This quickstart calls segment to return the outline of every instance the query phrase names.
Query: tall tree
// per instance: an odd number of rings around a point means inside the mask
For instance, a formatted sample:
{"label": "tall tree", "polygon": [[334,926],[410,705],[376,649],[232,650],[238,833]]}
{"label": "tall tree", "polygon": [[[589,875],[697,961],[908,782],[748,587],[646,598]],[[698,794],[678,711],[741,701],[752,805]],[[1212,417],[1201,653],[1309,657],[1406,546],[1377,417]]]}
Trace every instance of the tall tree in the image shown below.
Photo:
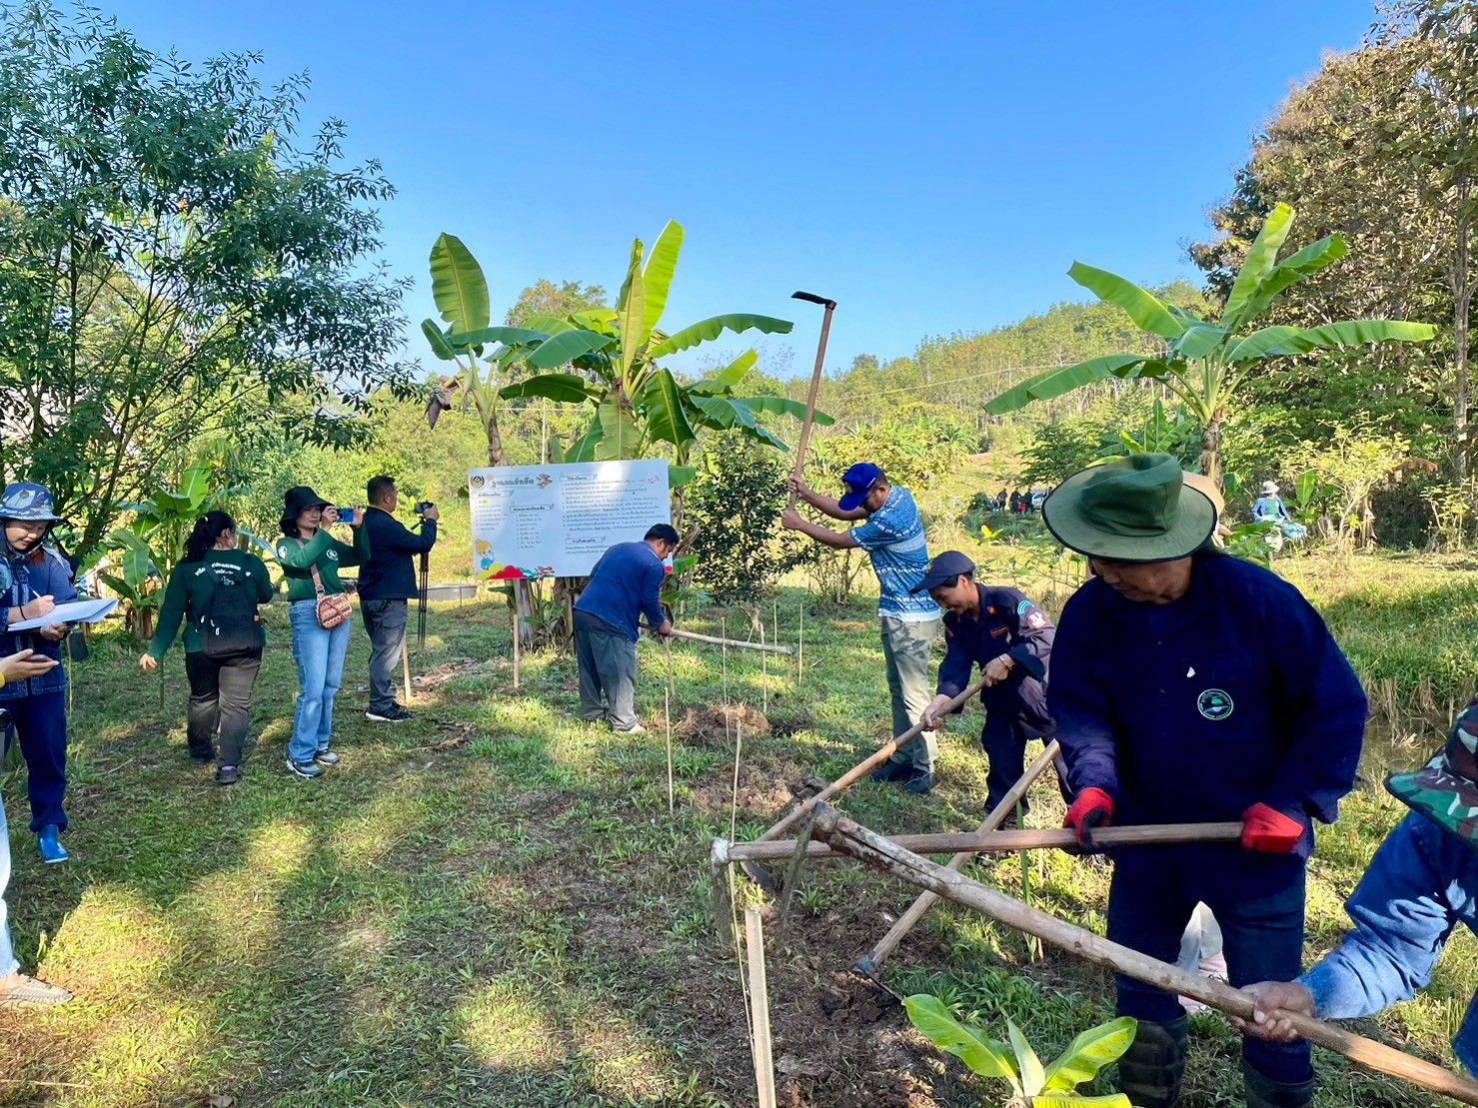
{"label": "tall tree", "polygon": [[380,221],[371,205],[393,194],[377,164],[347,165],[342,158],[343,125],[332,120],[301,145],[295,134],[308,83],[300,77],[263,90],[255,54],[222,56],[199,65],[149,52],[115,22],[85,10],[69,18],[48,2],[35,2],[0,16],[0,394],[0,476],[26,475],[48,483],[80,529],[80,547],[90,548],[105,534],[121,501],[139,499],[198,437],[223,424],[248,400],[293,401],[293,434],[333,441],[352,428],[355,410],[374,386],[405,383],[409,366],[398,362],[401,285],[370,264],[379,244]]}
{"label": "tall tree", "polygon": [[563,281],[558,284],[541,277],[532,285],[523,289],[505,316],[505,324],[515,327],[525,327],[532,318],[540,316],[564,317],[589,310],[607,308],[607,293],[604,287],[592,284],[587,285],[577,281]]}

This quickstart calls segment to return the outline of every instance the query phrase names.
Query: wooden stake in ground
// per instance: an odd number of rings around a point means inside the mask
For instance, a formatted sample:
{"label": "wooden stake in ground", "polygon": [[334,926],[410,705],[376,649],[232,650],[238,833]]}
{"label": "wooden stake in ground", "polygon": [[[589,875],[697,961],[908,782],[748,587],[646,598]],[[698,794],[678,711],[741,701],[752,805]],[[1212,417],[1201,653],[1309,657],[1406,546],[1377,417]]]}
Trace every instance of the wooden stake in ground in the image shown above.
{"label": "wooden stake in ground", "polygon": [[516,690],[520,688],[521,680],[521,623],[518,608],[516,591],[515,600],[512,611],[513,674],[513,688]]}
{"label": "wooden stake in ground", "polygon": [[664,689],[664,710],[666,729],[666,746],[667,786],[670,818],[674,817],[675,811],[671,708],[672,693],[674,685],[670,639],[664,641],[667,665],[667,684]]}
{"label": "wooden stake in ground", "polygon": [[409,660],[409,651],[408,642],[402,646],[402,661],[404,691],[405,699],[408,706],[412,702],[412,687]]}
{"label": "wooden stake in ground", "polygon": [[803,597],[800,605],[797,653],[797,685],[799,686],[804,676],[804,638],[805,602]]}
{"label": "wooden stake in ground", "polygon": [[[927,891],[921,893],[910,907],[871,951],[855,964],[854,969],[865,976],[874,977],[882,963],[938,900],[937,894]],[[1055,738],[1047,744],[1042,753],[1029,767],[979,826],[976,833],[985,834],[993,832],[1011,816],[1034,782],[1052,763],[1060,749]],[[960,851],[944,867],[958,873],[973,856],[974,852]]]}
{"label": "wooden stake in ground", "polygon": [[[841,816],[829,806],[821,806],[812,824],[812,835],[829,844],[831,848],[1086,959],[1170,993],[1190,997],[1230,1015],[1250,1021],[1255,1007],[1252,996],[1217,980],[1190,973],[1068,923],[900,847],[872,831]],[[1280,1012],[1304,1039],[1341,1054],[1363,1068],[1392,1076],[1470,1105],[1478,1105],[1478,1084],[1408,1054],[1310,1017],[1295,1013]]]}
{"label": "wooden stake in ground", "polygon": [[766,969],[764,954],[762,919],[759,908],[752,906],[745,909],[745,932],[751,1011],[752,1053],[760,1108],[773,1108],[777,1105],[773,1064]]}
{"label": "wooden stake in ground", "polygon": [[761,655],[762,683],[762,714],[768,717],[768,667],[767,663],[768,649],[765,644],[765,630],[763,620],[760,619],[759,624]]}
{"label": "wooden stake in ground", "polygon": [[[806,800],[771,826],[761,837],[761,841],[770,841],[778,838],[802,820],[810,809],[849,787],[892,756],[898,750],[921,734],[924,729],[922,722],[914,725],[902,734],[879,747],[876,751],[819,792]],[[945,711],[951,711],[967,702],[985,686],[985,679],[981,678],[972,684],[945,706]]]}

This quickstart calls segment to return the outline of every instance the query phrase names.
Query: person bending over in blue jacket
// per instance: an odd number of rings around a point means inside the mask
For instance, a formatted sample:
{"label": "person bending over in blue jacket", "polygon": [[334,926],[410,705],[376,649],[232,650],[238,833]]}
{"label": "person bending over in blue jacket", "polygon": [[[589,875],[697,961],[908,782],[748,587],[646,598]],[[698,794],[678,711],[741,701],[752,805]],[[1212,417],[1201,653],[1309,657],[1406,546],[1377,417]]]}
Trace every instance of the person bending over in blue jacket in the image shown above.
{"label": "person bending over in blue jacket", "polygon": [[[1430,983],[1434,968],[1458,923],[1478,933],[1478,701],[1476,697],[1455,721],[1444,749],[1420,772],[1389,777],[1387,790],[1412,809],[1382,844],[1345,908],[1355,928],[1319,964],[1292,982],[1268,981],[1246,986],[1257,1000],[1253,1021],[1234,1021],[1248,1035],[1275,1042],[1292,1043],[1298,1038],[1289,1021],[1277,1015],[1279,1009],[1324,1018],[1343,1019],[1371,1015],[1413,996]],[[1478,999],[1476,995],[1452,1044],[1456,1057],[1469,1072],[1478,1074]]]}
{"label": "person bending over in blue jacket", "polygon": [[[1295,976],[1302,965],[1306,861],[1313,847],[1313,820],[1332,821],[1354,781],[1368,706],[1359,682],[1320,617],[1294,587],[1259,566],[1217,552],[1207,544],[1216,522],[1215,508],[1202,493],[1185,486],[1178,462],[1169,455],[1149,453],[1083,471],[1067,479],[1044,504],[1044,522],[1063,544],[1088,556],[1095,577],[1074,593],[1057,624],[1048,697],[1075,797],[1065,822],[1091,850],[1094,829],[1114,821],[1137,824],[1241,820],[1242,844],[1190,844],[1119,851],[1108,902],[1107,937],[1165,962],[1176,962],[1186,921],[1199,901],[1210,906],[1221,926],[1231,985]],[[1139,1033],[1120,1063],[1120,1088],[1138,1108],[1173,1108],[1178,1102],[1186,1055],[1187,1021],[1175,995],[1122,976],[1116,980],[1118,1012],[1139,1019]],[[1314,1083],[1308,1044],[1245,1039],[1242,1064],[1246,1103],[1253,1108],[1299,1108],[1311,1102]]]}

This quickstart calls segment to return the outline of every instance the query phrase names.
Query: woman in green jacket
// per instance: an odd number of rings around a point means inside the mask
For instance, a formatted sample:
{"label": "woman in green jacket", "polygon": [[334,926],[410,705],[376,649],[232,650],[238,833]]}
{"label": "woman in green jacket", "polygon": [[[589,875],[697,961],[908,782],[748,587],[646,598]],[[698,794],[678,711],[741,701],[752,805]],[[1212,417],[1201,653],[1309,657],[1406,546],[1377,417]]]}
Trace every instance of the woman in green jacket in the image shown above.
{"label": "woman in green jacket", "polygon": [[351,626],[347,617],[330,629],[323,627],[319,619],[320,594],[326,598],[346,593],[337,571],[342,567],[359,565],[361,558],[356,548],[335,540],[327,529],[340,522],[358,529],[363,513],[354,509],[347,520],[340,518],[337,509],[306,486],[298,486],[284,493],[283,536],[277,546],[277,558],[287,578],[293,651],[298,670],[299,690],[287,763],[290,772],[308,780],[322,775],[323,767],[337,764],[340,758],[331,748],[334,701],[340,686]]}
{"label": "woman in green jacket", "polygon": [[[183,559],[170,574],[154,639],[139,665],[146,671],[155,669],[175,638],[182,620],[190,694],[187,713],[187,738],[191,758],[203,766],[216,757],[216,782],[226,786],[236,782],[250,725],[250,713],[265,640],[257,607],[271,600],[273,591],[267,568],[260,558],[237,549],[236,522],[225,512],[215,510],[198,519],[185,545]],[[218,732],[218,749],[212,748]]]}

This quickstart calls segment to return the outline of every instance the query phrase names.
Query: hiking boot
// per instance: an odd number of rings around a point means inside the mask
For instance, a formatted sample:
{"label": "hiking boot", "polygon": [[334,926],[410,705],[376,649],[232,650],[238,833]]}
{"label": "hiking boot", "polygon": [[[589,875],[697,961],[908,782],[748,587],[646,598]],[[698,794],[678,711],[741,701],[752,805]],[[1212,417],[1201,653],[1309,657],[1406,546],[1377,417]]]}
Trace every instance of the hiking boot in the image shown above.
{"label": "hiking boot", "polygon": [[198,766],[203,766],[211,763],[214,759],[214,755],[212,751],[208,749],[202,751],[193,749],[189,751],[189,757],[192,763]]}
{"label": "hiking boot", "polygon": [[336,753],[328,749],[316,752],[314,761],[321,766],[335,766],[341,763],[341,757]]}
{"label": "hiking boot", "polygon": [[1134,1041],[1119,1061],[1119,1088],[1137,1108],[1178,1108],[1187,1053],[1188,1019],[1183,1016],[1168,1022],[1140,1020]]}
{"label": "hiking boot", "polygon": [[1242,1066],[1246,1108],[1305,1108],[1312,1103],[1315,1085],[1313,1078],[1297,1083],[1276,1082],[1257,1071],[1244,1061]]}
{"label": "hiking boot", "polygon": [[907,793],[915,795],[928,795],[932,790],[934,783],[934,775],[931,769],[913,773],[904,780],[904,789]]}
{"label": "hiking boot", "polygon": [[366,712],[366,719],[375,722],[383,722],[394,723],[407,721],[413,718],[410,712],[398,704],[392,704],[389,708],[381,710],[371,709]]}
{"label": "hiking boot", "polygon": [[641,735],[647,733],[647,729],[638,722],[627,728],[617,728],[613,726],[612,731],[618,734],[631,735]]}
{"label": "hiking boot", "polygon": [[63,1004],[73,999],[72,994],[61,988],[20,973],[16,973],[0,981],[0,1008],[15,1006],[50,1006]]}
{"label": "hiking boot", "polygon": [[38,850],[42,859],[45,864],[56,864],[66,862],[69,858],[69,854],[59,841],[59,828],[54,823],[43,827],[37,837]]}
{"label": "hiking boot", "polygon": [[914,774],[910,763],[889,761],[873,771],[871,775],[871,780],[877,783],[898,783],[906,780]]}
{"label": "hiking boot", "polygon": [[239,771],[237,766],[231,765],[221,765],[216,772],[216,780],[217,784],[222,786],[234,784],[239,780]]}
{"label": "hiking boot", "polygon": [[320,777],[324,772],[322,768],[314,762],[300,763],[289,757],[286,762],[288,770],[299,778],[312,779]]}

